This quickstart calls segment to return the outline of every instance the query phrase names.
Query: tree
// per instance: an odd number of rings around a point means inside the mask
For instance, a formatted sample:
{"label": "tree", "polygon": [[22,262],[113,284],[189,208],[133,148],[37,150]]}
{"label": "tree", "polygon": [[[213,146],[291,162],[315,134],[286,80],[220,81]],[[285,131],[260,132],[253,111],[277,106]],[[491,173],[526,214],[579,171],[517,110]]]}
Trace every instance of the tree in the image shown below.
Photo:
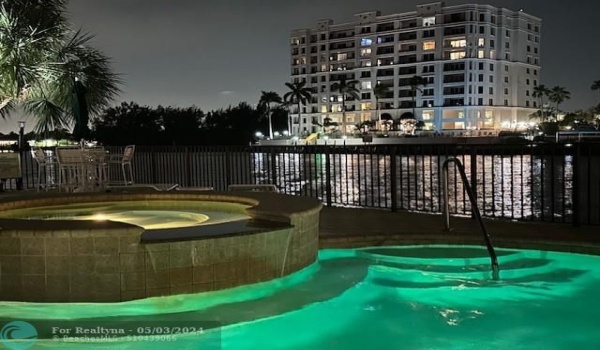
{"label": "tree", "polygon": [[178,145],[191,145],[198,144],[201,134],[200,126],[205,116],[201,110],[195,107],[179,108],[181,107],[170,107],[157,106],[156,111],[160,117],[160,124],[163,144]]}
{"label": "tree", "polygon": [[260,112],[243,101],[234,107],[229,107],[225,110],[221,109],[208,114],[202,126],[206,136],[205,143],[215,145],[246,145],[255,140],[255,133],[261,126],[262,117]]}
{"label": "tree", "polygon": [[579,110],[575,112],[567,113],[559,124],[564,127],[570,127],[574,130],[596,130],[595,119],[594,114],[592,110]]}
{"label": "tree", "polygon": [[[298,117],[300,120],[301,112],[301,105],[305,105],[312,97],[312,89],[305,86],[307,82],[293,83],[287,83],[286,81],[285,85],[291,90],[284,94],[283,99],[286,103],[291,104],[297,104],[298,112]],[[291,133],[291,129],[289,132]]]}
{"label": "tree", "polygon": [[595,91],[597,90],[600,91],[600,80],[596,80],[596,82],[595,80],[591,86],[591,89]]}
{"label": "tree", "polygon": [[381,117],[382,121],[383,132],[384,131],[389,131],[393,125],[394,124],[393,119],[391,115],[387,113],[383,113]]}
{"label": "tree", "polygon": [[92,36],[81,31],[73,31],[66,16],[66,0],[47,0],[41,1],[21,0],[1,1],[0,11],[0,116],[5,119],[18,107],[22,107],[23,111],[37,118],[35,128],[38,133],[63,127],[73,122],[73,83],[77,77],[85,86],[88,111],[92,114],[98,114],[119,92],[120,77],[111,71],[109,58],[88,44]]}
{"label": "tree", "polygon": [[278,105],[282,103],[282,99],[276,92],[272,91],[263,91],[259,101],[259,108],[264,108],[268,119],[269,137],[271,139],[273,139],[273,135],[272,118],[271,111],[273,107]]}
{"label": "tree", "polygon": [[330,134],[338,127],[338,123],[333,121],[330,117],[325,117],[324,120],[322,127],[323,126],[325,133]]}
{"label": "tree", "polygon": [[289,134],[291,135],[292,129],[290,111],[290,107],[294,104],[284,99],[283,99],[281,104],[276,108],[281,111],[283,112],[281,113],[285,112],[285,116],[286,118],[285,123]]}
{"label": "tree", "polygon": [[380,99],[385,97],[389,90],[390,89],[386,86],[378,83],[373,89],[373,93],[376,101],[377,120],[381,126],[382,122],[380,112]]}
{"label": "tree", "polygon": [[550,91],[549,95],[548,96],[550,101],[556,103],[556,118],[559,112],[559,105],[566,100],[570,99],[570,92],[565,89],[564,87],[558,86],[554,86]]}
{"label": "tree", "polygon": [[152,145],[161,144],[162,136],[161,132],[162,128],[161,114],[154,109],[147,106],[141,106],[133,102],[128,103],[124,102],[117,106],[108,108],[101,114],[92,119],[92,132],[96,140],[105,145],[126,145],[130,144],[145,145]]}
{"label": "tree", "polygon": [[427,80],[421,76],[417,76],[415,75],[409,79],[409,84],[411,89],[412,109],[413,118],[416,119],[416,115],[415,111],[416,107],[416,92],[418,91],[422,93],[423,92],[422,87],[425,87],[427,84]]}
{"label": "tree", "polygon": [[331,87],[331,92],[340,92],[342,99],[342,134],[346,136],[346,102],[348,97],[351,97],[355,99],[359,99],[359,90],[355,87],[359,82],[356,80],[347,81],[344,75],[339,82],[334,83]]}
{"label": "tree", "polygon": [[545,109],[544,104],[544,97],[548,97],[550,93],[550,89],[548,89],[545,85],[541,84],[539,85],[534,87],[533,90],[532,97],[537,98],[538,98],[541,114],[541,121],[544,122],[546,121]]}

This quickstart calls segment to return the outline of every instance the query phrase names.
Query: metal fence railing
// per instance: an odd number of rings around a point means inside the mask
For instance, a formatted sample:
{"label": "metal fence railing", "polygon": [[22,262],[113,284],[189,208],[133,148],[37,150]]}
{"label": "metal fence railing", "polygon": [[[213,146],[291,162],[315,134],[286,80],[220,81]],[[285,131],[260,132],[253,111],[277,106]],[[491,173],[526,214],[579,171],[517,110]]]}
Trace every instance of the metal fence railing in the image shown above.
{"label": "metal fence railing", "polygon": [[[235,147],[178,146],[166,147],[137,146],[133,160],[134,179],[138,183],[161,184],[178,184],[182,187],[210,187],[225,191],[230,184],[275,184],[282,193],[315,197],[330,206],[334,205],[441,213],[441,166],[446,159],[456,156],[464,165],[483,216],[493,218],[600,225],[600,143],[582,142],[571,144],[552,143],[515,145],[505,144],[492,145],[444,144],[417,145],[315,146],[257,146]],[[467,195],[455,172],[450,171],[450,202],[453,214],[471,215],[471,209]],[[22,162],[25,188],[34,188],[38,165],[27,151]],[[111,168],[111,177],[118,180],[120,175],[118,168]],[[121,147],[107,147],[113,153],[123,152]],[[14,180],[6,183],[6,188],[14,188]]]}

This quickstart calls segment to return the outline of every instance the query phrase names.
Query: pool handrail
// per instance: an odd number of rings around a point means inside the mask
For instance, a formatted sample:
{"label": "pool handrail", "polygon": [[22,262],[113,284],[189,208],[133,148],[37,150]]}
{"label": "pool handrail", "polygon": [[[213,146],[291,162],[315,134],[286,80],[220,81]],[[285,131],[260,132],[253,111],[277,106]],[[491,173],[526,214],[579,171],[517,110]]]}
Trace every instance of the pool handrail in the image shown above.
{"label": "pool handrail", "polygon": [[473,213],[479,224],[482,231],[491,262],[492,272],[492,277],[495,281],[499,279],[499,266],[496,253],[492,243],[491,238],[486,228],[482,218],[480,212],[474,193],[467,178],[462,162],[457,158],[450,158],[445,160],[442,166],[443,178],[443,197],[444,201],[443,212],[445,216],[445,230],[450,231],[450,219],[448,182],[449,182],[448,172],[449,164],[453,162],[459,173],[468,196],[471,204]]}

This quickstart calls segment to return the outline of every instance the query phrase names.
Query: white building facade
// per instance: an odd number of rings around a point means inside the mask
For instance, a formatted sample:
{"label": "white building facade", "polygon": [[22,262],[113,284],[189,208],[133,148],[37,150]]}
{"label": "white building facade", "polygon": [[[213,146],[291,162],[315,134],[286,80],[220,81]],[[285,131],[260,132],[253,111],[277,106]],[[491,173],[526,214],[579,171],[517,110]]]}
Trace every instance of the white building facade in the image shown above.
{"label": "white building facade", "polygon": [[[294,30],[291,34],[291,82],[304,82],[314,91],[311,101],[301,108],[300,114],[292,107],[292,134],[307,134],[319,131],[326,117],[342,125],[342,99],[338,92],[331,92],[331,86],[342,79],[358,81],[359,99],[346,101],[346,124],[352,126],[368,121],[378,121],[382,117],[396,119],[413,115],[424,122],[424,129],[433,131],[472,132],[524,129],[531,120],[530,115],[539,109],[537,99],[532,96],[534,87],[540,82],[540,46],[541,20],[522,11],[513,11],[486,5],[462,5],[445,7],[442,2],[418,5],[416,11],[383,16],[377,11],[358,13],[353,23],[334,24],[331,20],[318,21],[315,28]],[[388,90],[378,101],[379,111],[373,89],[377,84],[383,84]],[[411,88],[410,80],[415,76],[422,77],[426,84]]]}

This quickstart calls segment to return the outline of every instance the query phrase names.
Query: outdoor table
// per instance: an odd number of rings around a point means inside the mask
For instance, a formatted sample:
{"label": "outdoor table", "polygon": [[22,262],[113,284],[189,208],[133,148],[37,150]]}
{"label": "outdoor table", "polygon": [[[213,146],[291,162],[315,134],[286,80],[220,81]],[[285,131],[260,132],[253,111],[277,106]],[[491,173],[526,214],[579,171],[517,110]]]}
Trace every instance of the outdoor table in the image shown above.
{"label": "outdoor table", "polygon": [[95,191],[104,189],[107,180],[106,161],[106,152],[103,147],[84,148],[62,147],[57,147],[55,152],[59,166],[59,189],[74,192]]}

